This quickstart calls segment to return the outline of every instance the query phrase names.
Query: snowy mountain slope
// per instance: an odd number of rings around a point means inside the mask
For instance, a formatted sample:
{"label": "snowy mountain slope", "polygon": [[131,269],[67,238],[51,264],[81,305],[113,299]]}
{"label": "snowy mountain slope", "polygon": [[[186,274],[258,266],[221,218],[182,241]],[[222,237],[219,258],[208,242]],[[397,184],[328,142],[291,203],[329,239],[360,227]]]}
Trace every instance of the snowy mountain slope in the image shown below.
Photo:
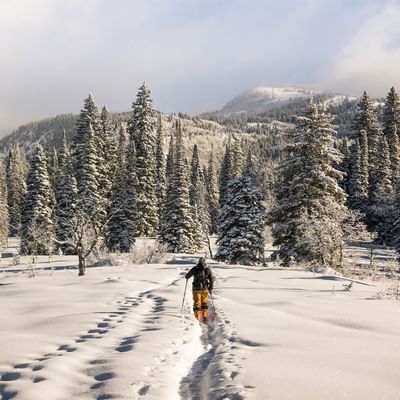
{"label": "snowy mountain slope", "polygon": [[183,311],[181,305],[185,282],[184,275],[197,258],[179,256],[169,264],[90,267],[85,277],[77,277],[75,257],[62,256],[49,263],[44,256],[32,274],[29,257],[21,257],[23,264],[11,266],[4,258],[1,262],[0,331],[0,394],[2,399],[31,400],[40,399],[65,400],[73,397],[81,400],[98,399],[212,399],[257,399],[335,400],[349,398],[356,400],[397,399],[400,388],[397,374],[399,333],[398,304],[390,300],[373,300],[380,287],[355,284],[351,291],[345,291],[340,280],[298,270],[231,266],[209,262],[217,281],[213,295],[217,314],[214,325],[200,327],[192,315],[190,289],[187,293]]}
{"label": "snowy mountain slope", "polygon": [[246,91],[228,102],[222,109],[213,113],[206,113],[202,116],[214,116],[226,117],[238,114],[249,114],[247,115],[262,114],[273,110],[313,97],[326,102],[328,105],[339,104],[349,98],[347,96],[325,92],[321,90],[303,87],[290,86],[278,87],[267,87],[262,86]]}
{"label": "snowy mountain slope", "polygon": [[[6,152],[10,145],[17,143],[29,154],[33,151],[36,145],[40,144],[46,149],[60,148],[63,134],[65,130],[67,140],[71,141],[76,132],[75,128],[77,117],[76,115],[66,114],[36,122],[33,122],[22,126],[8,136],[0,140],[0,154]],[[186,148],[189,156],[191,148],[194,143],[198,144],[201,156],[207,155],[211,142],[214,146],[215,152],[218,155],[218,151],[227,140],[229,135],[244,133],[238,128],[226,127],[216,122],[180,115],[180,119],[183,131],[186,137]],[[175,124],[178,118],[178,114],[162,114],[162,123],[165,140],[165,150],[167,150],[170,134],[175,131]],[[113,113],[112,117],[114,124],[121,123],[126,126],[126,122],[130,116],[130,113]]]}
{"label": "snowy mountain slope", "polygon": [[234,113],[243,113],[258,114],[273,108],[276,108],[288,103],[292,100],[298,98],[308,98],[314,95],[323,93],[321,91],[297,87],[257,87],[241,94],[230,101],[220,110],[221,114],[226,115]]}

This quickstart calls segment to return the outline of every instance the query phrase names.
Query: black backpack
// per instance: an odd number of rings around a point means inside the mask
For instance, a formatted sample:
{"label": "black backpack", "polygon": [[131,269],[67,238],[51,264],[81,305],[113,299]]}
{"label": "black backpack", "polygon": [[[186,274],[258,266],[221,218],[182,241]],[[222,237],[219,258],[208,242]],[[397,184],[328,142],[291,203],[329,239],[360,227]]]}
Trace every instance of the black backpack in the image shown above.
{"label": "black backpack", "polygon": [[204,290],[209,288],[210,278],[210,272],[208,268],[209,267],[205,267],[194,276],[193,286],[198,287],[198,288]]}

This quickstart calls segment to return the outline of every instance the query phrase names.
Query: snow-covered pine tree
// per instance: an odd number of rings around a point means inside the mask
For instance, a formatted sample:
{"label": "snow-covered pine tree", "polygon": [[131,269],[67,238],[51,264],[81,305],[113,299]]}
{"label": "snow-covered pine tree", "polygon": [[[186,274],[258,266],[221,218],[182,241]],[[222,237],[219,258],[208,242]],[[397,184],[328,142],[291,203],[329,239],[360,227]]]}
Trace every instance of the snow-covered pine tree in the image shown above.
{"label": "snow-covered pine tree", "polygon": [[191,164],[191,178],[189,196],[191,205],[193,212],[193,222],[195,227],[193,234],[194,241],[195,241],[199,248],[203,247],[206,242],[207,244],[207,239],[210,223],[210,216],[207,203],[205,181],[199,157],[198,148],[194,143]]}
{"label": "snow-covered pine tree", "polygon": [[18,143],[10,147],[6,163],[6,170],[7,188],[9,220],[9,234],[13,236],[19,233],[21,225],[21,217],[24,199],[26,191],[26,183],[27,165],[25,157],[22,153]]}
{"label": "snow-covered pine tree", "polygon": [[66,242],[71,242],[74,235],[73,221],[76,205],[77,187],[73,169],[73,161],[66,140],[65,132],[64,132],[62,145],[58,153],[58,169],[55,186],[55,197],[56,201],[55,214],[55,229],[56,247],[61,250],[63,254],[71,255],[75,253],[75,249],[71,244]]}
{"label": "snow-covered pine tree", "polygon": [[7,189],[6,176],[4,164],[3,160],[0,157],[0,248],[7,244],[8,236],[9,225],[8,214],[7,193]]}
{"label": "snow-covered pine tree", "polygon": [[[73,153],[75,157],[79,157],[81,144],[85,142],[85,138],[89,131],[89,126],[91,129],[93,134],[98,138],[100,134],[101,129],[101,125],[99,112],[94,100],[91,94],[84,100],[84,104],[79,117],[76,124],[76,134],[73,139],[72,143],[72,147]],[[98,143],[95,144],[98,146]]]}
{"label": "snow-covered pine tree", "polygon": [[233,179],[237,178],[241,176],[243,172],[244,162],[244,156],[240,140],[237,138],[234,143],[233,147],[232,156],[232,169],[231,178]]}
{"label": "snow-covered pine tree", "polygon": [[162,212],[162,208],[165,200],[166,190],[166,166],[163,148],[163,137],[162,124],[161,113],[159,113],[158,120],[157,132],[156,143],[156,192],[157,204],[159,215],[159,221],[161,218]]}
{"label": "snow-covered pine tree", "polygon": [[127,147],[128,139],[127,134],[122,124],[119,130],[119,137],[116,178],[113,189],[113,193],[108,220],[107,247],[110,251],[129,252],[135,241],[134,223],[136,175],[135,172],[135,146],[133,141],[129,141],[129,145]]}
{"label": "snow-covered pine tree", "polygon": [[254,184],[260,189],[262,189],[258,186],[260,186],[259,181],[258,182],[257,178],[259,175],[259,169],[256,164],[256,160],[254,155],[252,153],[250,149],[247,154],[245,163],[244,168],[244,174],[251,177],[253,181]]}
{"label": "snow-covered pine tree", "polygon": [[[344,210],[345,194],[338,184],[338,180],[342,178],[342,173],[335,169],[333,165],[338,165],[341,155],[333,146],[333,136],[335,132],[331,123],[333,117],[322,108],[310,100],[309,108],[305,116],[297,117],[297,127],[287,148],[287,158],[281,163],[280,170],[281,174],[276,187],[277,202],[269,214],[269,222],[273,224],[274,245],[279,245],[281,259],[285,265],[293,259],[299,262],[317,263],[323,266],[330,266],[337,267],[341,264],[343,244],[341,229],[341,222],[344,217]],[[324,246],[319,245],[324,242]]]}
{"label": "snow-covered pine tree", "polygon": [[173,173],[172,178],[168,181],[168,185],[165,204],[163,209],[160,233],[160,242],[166,245],[169,251],[176,252],[191,252],[196,251],[198,247],[193,238],[194,222],[193,224],[192,215],[189,197],[188,183],[189,181],[187,164],[184,155],[184,149],[181,126],[179,121],[177,121],[176,128],[175,147],[173,152],[174,156]]}
{"label": "snow-covered pine tree", "polygon": [[265,209],[262,204],[262,196],[260,191],[255,185],[250,173],[246,170],[241,177],[229,181],[227,189],[225,201],[220,213],[218,232],[218,249],[215,259],[225,261],[234,264],[254,265],[264,262],[264,231],[266,220],[266,216]]}
{"label": "snow-covered pine tree", "polygon": [[214,153],[212,149],[209,157],[207,171],[205,175],[206,177],[206,194],[208,205],[210,220],[209,233],[213,234],[217,233],[217,226],[219,213],[218,192],[218,187],[216,173],[214,165]]}
{"label": "snow-covered pine tree", "polygon": [[356,134],[365,131],[366,133],[368,148],[368,164],[369,182],[368,189],[369,207],[373,206],[372,202],[374,194],[379,178],[378,170],[381,159],[380,150],[381,147],[382,133],[379,127],[376,114],[373,107],[372,101],[365,91],[364,91],[363,95],[359,101],[354,121],[354,129]]}
{"label": "snow-covered pine tree", "polygon": [[383,134],[387,141],[390,155],[391,173],[391,180],[393,185],[395,185],[399,182],[400,176],[400,137],[399,139],[400,131],[400,99],[394,87],[392,87],[387,95],[384,108],[382,126]]}
{"label": "snow-covered pine tree", "polygon": [[139,89],[135,103],[133,103],[133,114],[131,118],[128,122],[128,131],[130,138],[134,142],[136,151],[136,175],[137,179],[136,196],[136,211],[135,222],[136,236],[153,236],[157,233],[159,226],[159,222],[156,192],[156,160],[155,156],[156,148],[156,139],[154,121],[155,111],[152,104],[151,93],[145,82]]}
{"label": "snow-covered pine tree", "polygon": [[98,223],[101,224],[105,217],[105,211],[102,207],[103,203],[101,197],[99,186],[99,175],[98,168],[99,162],[98,153],[95,141],[95,133],[90,124],[88,131],[80,144],[80,157],[75,159],[75,173],[77,184],[77,204],[88,216],[95,215]]}
{"label": "snow-covered pine tree", "polygon": [[340,141],[339,147],[339,151],[342,153],[343,157],[341,162],[339,166],[338,167],[339,170],[344,173],[343,179],[340,181],[340,185],[343,189],[346,194],[349,194],[349,182],[351,174],[351,163],[352,155],[351,155],[348,141],[347,136]]}
{"label": "snow-covered pine tree", "polygon": [[350,156],[350,167],[348,185],[349,183],[349,196],[347,200],[347,204],[351,209],[360,211],[365,214],[368,208],[368,145],[365,131],[361,130],[351,147]]}
{"label": "snow-covered pine tree", "polygon": [[169,145],[169,148],[167,156],[166,165],[166,176],[168,182],[171,178],[172,180],[174,165],[174,136],[175,135],[171,134]]}
{"label": "snow-covered pine tree", "polygon": [[48,173],[47,157],[41,146],[37,146],[31,161],[31,164],[27,182],[27,191],[25,196],[21,220],[21,254],[27,255],[50,254],[52,250],[54,224],[50,202],[51,202],[51,191]]}
{"label": "snow-covered pine tree", "polygon": [[116,151],[115,134],[112,125],[110,114],[105,105],[103,106],[100,117],[100,121],[99,146],[100,146],[98,170],[99,174],[99,185],[100,195],[103,203],[102,207],[106,210],[108,210],[110,205],[114,180],[116,163]]}
{"label": "snow-covered pine tree", "polygon": [[384,137],[381,143],[381,148],[380,152],[381,156],[381,163],[379,164],[378,175],[378,179],[375,192],[373,194],[372,205],[368,211],[370,219],[377,228],[378,238],[381,243],[387,244],[390,239],[392,208],[394,200],[394,192],[392,182],[391,183],[390,154],[386,138]]}
{"label": "snow-covered pine tree", "polygon": [[96,223],[100,225],[104,223],[106,217],[106,213],[100,187],[100,176],[99,167],[102,161],[102,146],[100,133],[101,131],[100,116],[96,105],[91,95],[84,101],[84,105],[76,124],[76,133],[72,143],[72,153],[74,161],[74,168],[77,185],[77,206],[86,214],[96,219]]}
{"label": "snow-covered pine tree", "polygon": [[[57,149],[54,146],[52,150],[47,152],[48,167],[48,171],[51,187],[53,192],[55,192],[56,188],[56,181],[58,173],[59,166],[58,153]],[[63,135],[65,135],[65,131],[64,130]]]}
{"label": "snow-covered pine tree", "polygon": [[231,144],[229,140],[229,142],[226,146],[225,151],[220,170],[219,189],[219,199],[220,209],[223,206],[228,185],[230,180],[233,179],[233,156],[231,148]]}

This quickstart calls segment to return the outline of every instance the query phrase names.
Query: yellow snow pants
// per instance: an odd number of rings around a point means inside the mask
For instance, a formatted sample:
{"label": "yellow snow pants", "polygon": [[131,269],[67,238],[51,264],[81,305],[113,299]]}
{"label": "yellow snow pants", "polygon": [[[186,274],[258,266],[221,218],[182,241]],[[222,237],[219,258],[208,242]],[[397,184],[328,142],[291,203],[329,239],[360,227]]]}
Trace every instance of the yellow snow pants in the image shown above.
{"label": "yellow snow pants", "polygon": [[199,320],[200,321],[204,321],[207,319],[208,315],[208,290],[197,290],[193,291],[193,299],[194,303],[193,307],[195,318]]}

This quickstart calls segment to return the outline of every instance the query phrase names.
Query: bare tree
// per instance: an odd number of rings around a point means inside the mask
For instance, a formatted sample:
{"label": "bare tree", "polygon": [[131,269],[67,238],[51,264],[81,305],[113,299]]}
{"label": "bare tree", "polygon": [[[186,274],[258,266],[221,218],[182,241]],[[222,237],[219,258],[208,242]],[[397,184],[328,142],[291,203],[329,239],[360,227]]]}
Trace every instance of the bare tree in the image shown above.
{"label": "bare tree", "polygon": [[105,240],[106,229],[108,220],[100,223],[96,210],[90,213],[84,211],[83,207],[77,207],[74,217],[70,220],[72,235],[69,239],[60,241],[53,237],[53,241],[58,244],[71,246],[78,257],[79,276],[85,275],[87,258],[97,249],[103,247]]}

